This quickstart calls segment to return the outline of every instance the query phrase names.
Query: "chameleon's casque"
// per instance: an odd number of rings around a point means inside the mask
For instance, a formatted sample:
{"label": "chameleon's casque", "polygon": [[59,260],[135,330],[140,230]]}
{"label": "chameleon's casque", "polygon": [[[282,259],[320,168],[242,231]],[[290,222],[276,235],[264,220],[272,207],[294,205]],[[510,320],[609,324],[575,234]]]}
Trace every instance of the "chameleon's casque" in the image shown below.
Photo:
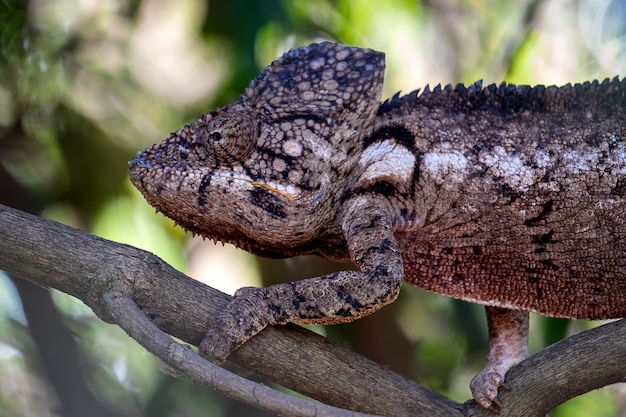
{"label": "chameleon's casque", "polygon": [[191,232],[233,244],[260,255],[281,256],[314,253],[338,259],[351,259],[360,269],[261,289],[241,289],[200,346],[219,360],[270,323],[342,323],[370,313],[395,299],[403,280],[438,293],[487,305],[492,333],[487,367],[471,382],[475,398],[487,408],[495,398],[506,369],[526,356],[527,310],[551,316],[591,319],[626,317],[626,83],[617,79],[558,87],[457,85],[415,92],[380,103],[384,70],[384,55],[375,51],[324,42],[293,50],[271,64],[250,85],[237,102],[204,115],[131,160],[131,180],[151,204]]}

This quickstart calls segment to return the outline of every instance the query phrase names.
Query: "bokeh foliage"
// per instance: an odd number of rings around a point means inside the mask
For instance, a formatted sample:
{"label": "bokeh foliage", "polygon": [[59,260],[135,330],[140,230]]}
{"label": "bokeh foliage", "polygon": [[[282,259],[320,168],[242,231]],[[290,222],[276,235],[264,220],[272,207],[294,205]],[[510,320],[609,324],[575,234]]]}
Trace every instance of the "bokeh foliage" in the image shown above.
{"label": "bokeh foliage", "polygon": [[[387,54],[386,96],[431,84],[476,81],[557,84],[625,74],[626,9],[621,1],[391,0],[381,3],[363,0],[235,0],[231,1],[103,0],[0,0],[0,202],[84,229],[101,236],[151,250],[176,267],[229,292],[243,284],[268,284],[277,276],[294,278],[319,274],[336,265],[305,259],[278,261],[257,260],[241,252],[193,240],[165,218],[155,214],[128,182],[127,163],[136,151],[155,142],[206,111],[235,100],[258,71],[289,48],[324,39],[374,48]],[[160,373],[158,364],[118,329],[100,322],[76,300],[54,292],[51,304],[48,293],[0,274],[0,415],[24,416],[85,415],[122,416],[265,415]],[[406,286],[397,304],[357,323],[318,330],[460,402],[469,398],[468,381],[483,365],[486,343],[486,329],[480,308]],[[553,416],[617,416],[626,413],[624,386],[601,390],[570,401],[554,412]],[[532,317],[532,351],[592,324]],[[81,383],[88,389],[78,402],[66,388]]]}

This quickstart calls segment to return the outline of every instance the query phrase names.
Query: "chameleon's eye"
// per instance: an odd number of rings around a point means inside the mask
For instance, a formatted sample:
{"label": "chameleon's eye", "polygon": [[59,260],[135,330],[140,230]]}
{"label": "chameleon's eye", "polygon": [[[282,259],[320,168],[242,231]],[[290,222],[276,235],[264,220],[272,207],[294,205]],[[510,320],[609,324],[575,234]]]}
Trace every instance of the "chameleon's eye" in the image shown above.
{"label": "chameleon's eye", "polygon": [[217,130],[210,133],[210,138],[215,142],[219,142],[221,141],[223,137],[221,131],[217,131]]}
{"label": "chameleon's eye", "polygon": [[205,145],[215,158],[223,162],[231,162],[235,160],[240,160],[248,154],[256,142],[257,138],[257,131],[256,126],[250,117],[242,113],[223,113],[217,115],[206,124],[205,131]]}

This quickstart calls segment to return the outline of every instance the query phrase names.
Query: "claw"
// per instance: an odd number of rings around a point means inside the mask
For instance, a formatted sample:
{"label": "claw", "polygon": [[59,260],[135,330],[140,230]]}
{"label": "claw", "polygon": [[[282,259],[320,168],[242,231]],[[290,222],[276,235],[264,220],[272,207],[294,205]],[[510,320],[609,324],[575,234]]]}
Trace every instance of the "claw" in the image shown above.
{"label": "claw", "polygon": [[266,311],[261,298],[262,289],[246,287],[237,291],[234,298],[209,326],[209,330],[199,346],[199,354],[204,357],[212,357],[214,362],[219,364],[223,363],[230,354],[268,325],[268,317],[260,313]]}
{"label": "claw", "polygon": [[236,326],[237,319],[227,314],[221,314],[217,319],[212,327],[199,345],[199,354],[204,357],[212,357],[215,364],[220,364],[224,362],[228,356],[246,340],[241,340],[240,334],[232,331]]}
{"label": "claw", "polygon": [[215,351],[216,344],[212,337],[210,332],[202,341],[199,346],[198,352],[200,356],[207,358],[212,358],[213,362],[218,365],[224,363],[227,357],[232,351],[225,352],[221,351],[221,352]]}
{"label": "claw", "polygon": [[475,399],[480,406],[486,409],[488,409],[492,407],[500,409],[504,406],[498,399],[497,396],[499,387],[505,387],[503,375],[491,369],[485,369],[473,378],[470,384],[470,388]]}

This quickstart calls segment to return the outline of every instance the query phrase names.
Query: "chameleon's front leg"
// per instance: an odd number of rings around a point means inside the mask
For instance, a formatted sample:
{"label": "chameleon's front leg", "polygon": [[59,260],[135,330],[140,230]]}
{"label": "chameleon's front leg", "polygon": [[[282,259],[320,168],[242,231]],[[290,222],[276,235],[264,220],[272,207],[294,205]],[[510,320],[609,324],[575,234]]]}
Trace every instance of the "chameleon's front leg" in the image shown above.
{"label": "chameleon's front leg", "polygon": [[493,403],[500,407],[501,405],[497,398],[498,388],[504,386],[504,378],[507,371],[514,365],[528,357],[528,336],[529,316],[528,312],[495,307],[486,307],[489,334],[487,364],[483,370],[473,378],[470,384],[470,388],[475,399],[482,407],[489,408]]}
{"label": "chameleon's front leg", "polygon": [[353,261],[359,267],[359,271],[342,271],[319,277],[262,288],[245,287],[239,290],[223,312],[218,316],[200,345],[200,355],[213,357],[216,362],[221,362],[235,349],[269,325],[289,323],[328,324],[347,322],[372,313],[397,298],[403,278],[403,266],[400,250],[393,233],[389,211],[383,199],[359,197],[349,201],[341,217],[341,225]]}

